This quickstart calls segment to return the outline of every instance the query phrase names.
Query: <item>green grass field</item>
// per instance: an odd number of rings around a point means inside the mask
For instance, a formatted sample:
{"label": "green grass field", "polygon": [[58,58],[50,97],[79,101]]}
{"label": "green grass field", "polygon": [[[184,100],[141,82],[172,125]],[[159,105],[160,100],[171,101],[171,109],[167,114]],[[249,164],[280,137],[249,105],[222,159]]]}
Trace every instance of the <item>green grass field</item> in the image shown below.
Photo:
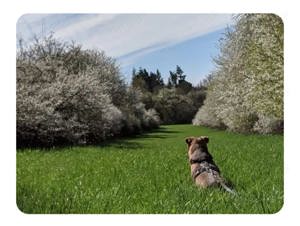
{"label": "green grass field", "polygon": [[[26,213],[274,213],[280,210],[283,204],[283,136],[277,135],[264,136],[260,135],[243,135],[188,125],[171,125],[161,127],[153,132],[131,138],[121,139],[109,142],[99,146],[78,147],[64,148],[48,150],[17,150],[17,204],[20,210]],[[207,135],[210,139],[208,147],[224,177],[233,183],[239,195],[235,196],[216,188],[203,190],[194,186],[190,174],[190,170],[187,158],[187,149],[184,138],[190,136]]]}

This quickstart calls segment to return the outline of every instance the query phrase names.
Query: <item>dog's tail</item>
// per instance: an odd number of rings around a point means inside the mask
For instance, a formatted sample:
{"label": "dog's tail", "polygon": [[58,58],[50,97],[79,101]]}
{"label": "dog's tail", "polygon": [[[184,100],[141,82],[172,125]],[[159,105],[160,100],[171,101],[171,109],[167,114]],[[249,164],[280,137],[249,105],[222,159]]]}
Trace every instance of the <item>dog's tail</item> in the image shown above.
{"label": "dog's tail", "polygon": [[220,184],[223,189],[225,189],[225,190],[233,195],[237,195],[237,192],[231,188],[227,186],[225,182],[224,181],[220,181]]}

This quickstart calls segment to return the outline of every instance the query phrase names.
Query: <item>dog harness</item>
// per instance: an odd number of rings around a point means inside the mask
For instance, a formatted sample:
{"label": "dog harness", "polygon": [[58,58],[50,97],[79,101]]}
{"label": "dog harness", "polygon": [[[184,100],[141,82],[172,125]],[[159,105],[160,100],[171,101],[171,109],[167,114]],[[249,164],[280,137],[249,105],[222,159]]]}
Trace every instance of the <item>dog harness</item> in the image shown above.
{"label": "dog harness", "polygon": [[196,177],[205,172],[211,173],[215,176],[220,173],[220,171],[218,167],[216,165],[206,161],[207,160],[203,160],[201,161],[194,161],[191,163],[199,163],[199,166],[195,169],[193,170],[192,175],[193,180],[197,179],[196,178]]}

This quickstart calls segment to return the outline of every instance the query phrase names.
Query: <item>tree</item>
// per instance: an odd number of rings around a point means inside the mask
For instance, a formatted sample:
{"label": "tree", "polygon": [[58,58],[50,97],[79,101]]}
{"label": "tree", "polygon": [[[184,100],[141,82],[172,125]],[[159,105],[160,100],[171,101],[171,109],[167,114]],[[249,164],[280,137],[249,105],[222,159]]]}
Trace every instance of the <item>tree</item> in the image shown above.
{"label": "tree", "polygon": [[146,91],[151,93],[156,92],[164,86],[163,80],[161,76],[161,74],[158,69],[157,69],[156,73],[152,72],[148,73],[149,72],[145,69],[139,68],[139,71],[136,73],[135,69],[134,72],[132,75],[132,87],[139,89],[144,92]]}
{"label": "tree", "polygon": [[156,126],[160,123],[156,113],[153,109],[146,110],[138,94],[132,93],[121,78],[119,70],[114,59],[107,56],[102,51],[92,50],[84,50],[78,45],[60,42],[51,36],[36,42],[17,53],[17,63],[16,67],[17,77],[17,146],[53,146],[65,144],[97,143],[109,138],[127,133],[130,126],[140,129],[132,130],[132,134]]}
{"label": "tree", "polygon": [[163,88],[164,84],[163,80],[161,76],[161,74],[158,69],[157,69],[156,73],[152,72],[150,72],[148,85],[149,89],[149,90],[151,93],[156,92],[160,89]]}
{"label": "tree", "polygon": [[179,80],[179,82],[176,89],[177,93],[181,94],[185,94],[189,93],[192,89],[193,87],[191,83],[184,80]]}
{"label": "tree", "polygon": [[184,79],[186,79],[186,76],[181,68],[177,64],[176,69],[174,72],[170,71],[170,75],[168,79],[168,88],[176,87],[176,92],[180,94],[185,94],[192,90],[192,84]]}
{"label": "tree", "polygon": [[182,69],[177,65],[176,66],[176,72],[178,80],[178,83],[180,83],[180,81],[185,81],[186,75],[182,74],[184,73]]}
{"label": "tree", "polygon": [[148,75],[143,72],[145,71],[140,68],[138,72],[137,73],[135,69],[133,69],[132,78],[131,86],[144,92],[147,91],[148,91],[147,78]]}
{"label": "tree", "polygon": [[192,101],[188,96],[184,95],[177,94],[175,88],[171,89],[165,88],[160,90],[157,96],[155,96],[154,107],[158,113],[163,123],[167,124],[182,123],[190,123],[193,117],[197,110],[197,107],[195,107]]}
{"label": "tree", "polygon": [[169,85],[165,86],[159,70],[148,73],[146,69],[140,68],[137,73],[135,69],[133,72],[132,87],[135,91],[139,90],[141,94],[141,100],[147,110],[154,108],[159,115],[162,123],[190,123],[197,109],[202,105],[205,98],[205,91],[200,88],[194,88],[191,83],[185,80],[186,76],[181,68],[177,65],[175,72],[170,71]]}
{"label": "tree", "polygon": [[200,109],[201,114],[197,114],[195,121],[205,121],[205,115],[213,115],[230,130],[242,132],[249,132],[253,131],[264,132],[278,131],[277,126],[282,127],[283,119],[283,25],[282,21],[278,16],[271,14],[243,14],[235,17],[236,22],[232,27],[228,28],[224,36],[220,41],[220,55],[214,59],[217,67],[213,73],[213,77],[208,87],[207,97],[202,110]]}
{"label": "tree", "polygon": [[168,79],[168,88],[176,87],[178,83],[178,75],[175,73],[171,71],[169,71],[170,75]]}

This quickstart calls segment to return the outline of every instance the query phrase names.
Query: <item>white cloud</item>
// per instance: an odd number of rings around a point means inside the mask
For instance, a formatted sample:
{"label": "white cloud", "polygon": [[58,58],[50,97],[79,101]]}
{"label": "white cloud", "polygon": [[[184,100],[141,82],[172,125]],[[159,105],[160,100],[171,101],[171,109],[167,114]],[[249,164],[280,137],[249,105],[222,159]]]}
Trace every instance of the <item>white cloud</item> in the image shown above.
{"label": "white cloud", "polygon": [[98,14],[100,15],[95,15],[90,17],[86,17],[86,16],[76,23],[70,24],[69,26],[62,28],[61,28],[55,32],[56,36],[63,37],[67,37],[75,39],[74,37],[76,37],[76,34],[81,33],[83,33],[90,30],[91,29],[93,29],[93,27],[98,26],[104,23],[109,23],[107,22],[111,20],[117,15],[111,14]]}
{"label": "white cloud", "polygon": [[[27,28],[30,21],[34,22],[30,28],[34,30],[33,26],[36,25],[39,18],[44,21],[45,25],[53,23],[53,20],[57,21],[60,15],[64,20],[69,20],[68,23],[61,25],[56,28],[52,26],[52,29],[57,37],[76,41],[82,44],[84,48],[96,48],[104,50],[109,55],[115,57],[122,57],[123,62],[128,64],[147,53],[190,39],[209,33],[222,28],[231,23],[231,14],[121,14],[117,15],[113,14],[84,14],[77,16],[74,20],[66,18],[64,14],[46,16],[36,15],[32,16],[28,15],[23,16],[27,23]],[[73,13],[70,17],[75,15]]]}
{"label": "white cloud", "polygon": [[112,20],[108,23],[85,36],[87,40],[86,43],[88,47],[99,47],[105,50],[109,54],[113,56],[118,57],[143,49],[147,49],[149,52],[149,47],[161,45],[161,47],[174,44],[186,40],[214,31],[223,27],[230,22],[231,15],[217,15],[185,14],[180,15],[178,14],[137,14],[135,15],[120,15]]}

